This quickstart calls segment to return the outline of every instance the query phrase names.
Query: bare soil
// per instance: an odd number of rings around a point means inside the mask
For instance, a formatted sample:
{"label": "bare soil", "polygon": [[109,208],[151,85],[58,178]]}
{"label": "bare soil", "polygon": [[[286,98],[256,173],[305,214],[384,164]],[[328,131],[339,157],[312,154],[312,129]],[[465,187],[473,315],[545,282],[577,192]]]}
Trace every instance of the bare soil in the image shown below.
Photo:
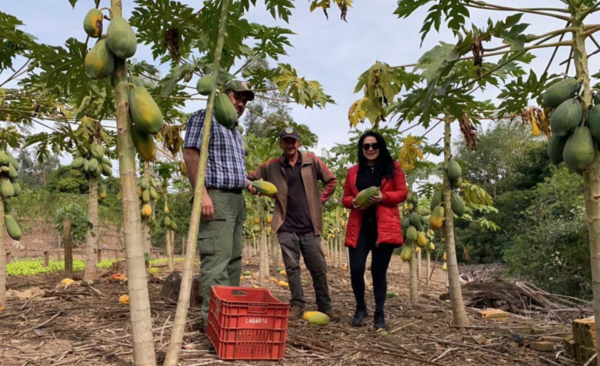
{"label": "bare soil", "polygon": [[[470,326],[463,328],[453,327],[449,301],[439,300],[446,291],[445,274],[438,263],[428,286],[423,275],[419,281],[420,304],[413,306],[409,304],[408,266],[395,255],[388,273],[388,289],[400,295],[386,301],[387,332],[376,332],[372,325],[372,316],[367,319],[367,326],[355,328],[349,324],[354,311],[354,301],[348,271],[331,267],[328,276],[334,306],[343,314],[342,321],[322,327],[311,327],[301,320],[291,320],[289,324],[285,359],[278,361],[226,361],[218,359],[207,337],[201,330],[201,313],[198,307],[190,308],[181,359],[181,366],[226,364],[237,365],[444,365],[575,365],[566,359],[561,342],[555,343],[553,351],[539,352],[529,348],[529,343],[541,337],[533,334],[543,332],[546,336],[565,337],[571,330],[570,319],[549,317],[543,314],[527,316],[509,313],[507,322],[496,322],[479,318],[475,308],[468,308]],[[56,286],[65,274],[52,274],[28,278],[9,278],[10,289],[22,290],[34,286],[46,289],[46,295],[28,300],[9,300],[5,310],[0,313],[0,366],[49,365],[133,365],[129,306],[119,304],[118,298],[129,291],[126,284],[108,282],[106,277],[92,287],[77,283],[67,288]],[[160,272],[149,280],[155,347],[160,365],[168,347],[176,305],[159,296],[163,281],[169,274],[166,267],[160,267]],[[302,270],[309,310],[316,310],[309,272]],[[289,291],[269,282],[266,287],[283,302],[289,299]],[[257,259],[253,257],[243,270],[258,271]],[[485,274],[485,266],[470,266],[466,272]],[[367,298],[371,313],[373,308],[372,288],[368,287]],[[249,277],[241,285],[251,287],[259,282]],[[493,267],[494,274],[490,277],[498,277],[498,267]]]}

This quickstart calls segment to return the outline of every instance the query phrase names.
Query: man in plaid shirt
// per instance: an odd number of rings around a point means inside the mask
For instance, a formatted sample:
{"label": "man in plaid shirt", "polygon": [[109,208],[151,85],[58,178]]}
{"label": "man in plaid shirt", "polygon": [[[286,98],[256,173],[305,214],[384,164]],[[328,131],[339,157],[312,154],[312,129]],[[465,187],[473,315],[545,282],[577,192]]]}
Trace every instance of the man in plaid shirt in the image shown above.
{"label": "man in plaid shirt", "polygon": [[[202,310],[205,330],[208,324],[208,312],[211,287],[216,285],[239,286],[242,266],[242,231],[246,216],[246,210],[242,192],[245,187],[255,194],[250,182],[246,177],[243,141],[236,125],[230,129],[218,123],[213,114],[205,181],[205,188],[202,203],[202,217],[199,230],[198,245],[201,258],[201,279],[203,298]],[[206,110],[199,110],[192,115],[187,124],[183,154],[190,182],[195,188],[200,152],[201,140]],[[245,82],[234,80],[226,85],[224,89],[236,109],[239,119],[245,110],[246,102],[254,100],[254,93],[248,89]]]}

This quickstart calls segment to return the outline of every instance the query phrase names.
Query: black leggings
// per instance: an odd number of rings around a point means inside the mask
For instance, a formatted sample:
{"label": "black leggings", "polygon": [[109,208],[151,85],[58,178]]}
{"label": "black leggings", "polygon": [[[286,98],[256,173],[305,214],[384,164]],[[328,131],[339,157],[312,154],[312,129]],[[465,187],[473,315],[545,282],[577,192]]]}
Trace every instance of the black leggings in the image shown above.
{"label": "black leggings", "polygon": [[369,252],[372,251],[372,257],[371,270],[373,281],[376,308],[375,312],[382,312],[387,294],[387,285],[386,276],[389,265],[395,246],[386,244],[376,245],[377,237],[377,232],[363,228],[360,233],[356,248],[349,248],[351,282],[357,305],[357,310],[366,310],[365,297],[365,285],[364,276],[366,268],[366,263]]}

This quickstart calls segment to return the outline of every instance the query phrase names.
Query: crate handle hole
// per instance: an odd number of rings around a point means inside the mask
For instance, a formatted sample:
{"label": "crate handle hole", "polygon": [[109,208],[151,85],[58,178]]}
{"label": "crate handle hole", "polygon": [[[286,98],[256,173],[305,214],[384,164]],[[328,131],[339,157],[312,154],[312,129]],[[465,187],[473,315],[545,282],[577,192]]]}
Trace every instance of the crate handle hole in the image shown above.
{"label": "crate handle hole", "polygon": [[237,290],[233,290],[232,293],[232,295],[237,296],[246,296],[247,294],[247,292],[245,291]]}
{"label": "crate handle hole", "polygon": [[267,307],[259,306],[251,306],[248,308],[248,312],[254,314],[263,314],[267,313],[268,310]]}

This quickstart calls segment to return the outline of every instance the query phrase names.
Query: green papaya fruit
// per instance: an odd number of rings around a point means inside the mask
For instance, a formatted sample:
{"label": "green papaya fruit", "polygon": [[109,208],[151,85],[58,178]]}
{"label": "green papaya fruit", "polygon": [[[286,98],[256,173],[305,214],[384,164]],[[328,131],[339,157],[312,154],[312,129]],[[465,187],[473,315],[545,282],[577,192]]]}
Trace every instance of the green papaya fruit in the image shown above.
{"label": "green papaya fruit", "polygon": [[403,216],[401,222],[402,228],[403,230],[407,230],[411,224],[410,217],[408,216]]}
{"label": "green papaya fruit", "polygon": [[435,207],[439,206],[442,203],[443,197],[442,191],[436,191],[438,192],[434,192],[431,202],[430,207],[430,211],[433,211]]}
{"label": "green papaya fruit", "polygon": [[9,169],[8,176],[11,178],[17,178],[18,176],[17,170],[15,168],[12,164],[9,164]]}
{"label": "green papaya fruit", "polygon": [[173,220],[171,220],[171,226],[170,224],[171,230],[175,231],[177,230],[177,226],[175,221]]}
{"label": "green papaya fruit", "polygon": [[151,178],[150,176],[149,181],[150,186],[156,188],[157,186],[156,180],[152,177]]}
{"label": "green papaya fruit", "polygon": [[0,185],[0,193],[2,197],[2,198],[7,199],[13,197],[15,193],[14,187],[12,183],[11,183],[9,179],[2,179],[2,183]]}
{"label": "green papaya fruit", "polygon": [[102,172],[100,166],[99,168],[93,171],[90,171],[90,173],[93,177],[97,178],[101,177]]}
{"label": "green papaya fruit", "polygon": [[573,78],[566,78],[556,83],[549,87],[543,95],[542,104],[543,107],[552,108],[556,108],[561,104],[568,99],[573,97],[577,92],[580,86],[579,82]]}
{"label": "green papaya fruit", "polygon": [[7,152],[6,151],[7,158],[9,162],[10,166],[11,165],[18,171],[20,167],[20,165],[18,161],[11,153]]}
{"label": "green papaya fruit", "polygon": [[451,208],[454,214],[455,214],[459,217],[461,217],[465,214],[466,210],[465,204],[463,200],[459,195],[452,192],[451,201]]}
{"label": "green papaya fruit", "polygon": [[598,104],[590,109],[588,113],[587,123],[593,136],[597,139],[600,140],[600,104]]}
{"label": "green papaya fruit", "polygon": [[89,171],[93,173],[99,169],[99,163],[97,159],[95,158],[91,158],[89,162]]}
{"label": "green papaya fruit", "polygon": [[591,133],[589,128],[584,126],[580,127],[577,127],[571,136],[569,136],[565,144],[563,152],[563,159],[568,168],[576,171],[585,169],[590,164],[593,162],[595,155],[594,147]]}
{"label": "green papaya fruit", "polygon": [[106,41],[106,37],[102,36],[96,43],[90,51],[86,54],[84,62],[84,67],[87,74],[93,79],[102,79],[110,75],[114,72],[115,64],[114,56],[108,47]]}
{"label": "green papaya fruit", "polygon": [[140,177],[139,184],[143,191],[144,190],[148,189],[148,181],[146,177],[142,177],[141,179]]}
{"label": "green papaya fruit", "polygon": [[229,96],[224,93],[220,93],[215,97],[214,106],[214,114],[216,119],[218,123],[229,129],[230,129],[234,126],[238,119],[237,111],[229,98]]}
{"label": "green papaya fruit", "polygon": [[14,218],[10,215],[5,215],[4,220],[5,226],[8,233],[10,237],[14,240],[18,241],[20,240],[22,236],[22,232]]}
{"label": "green papaya fruit", "polygon": [[104,155],[104,148],[102,145],[98,144],[92,144],[90,148],[91,152],[94,157],[98,159],[102,159]]}
{"label": "green papaya fruit", "polygon": [[83,169],[84,173],[88,173],[90,172],[89,167],[89,160],[85,159],[84,160],[83,165]]}
{"label": "green papaya fruit", "polygon": [[156,146],[152,135],[142,132],[136,125],[132,125],[132,137],[133,143],[136,149],[141,157],[144,161],[151,162],[155,160],[156,156]]}
{"label": "green papaya fruit", "polygon": [[142,193],[142,199],[144,203],[148,203],[150,200],[150,193],[148,189],[144,189]]}
{"label": "green papaya fruit", "polygon": [[102,163],[107,165],[112,168],[112,164],[111,160],[106,157],[102,157],[101,162],[102,160]]}
{"label": "green papaya fruit", "polygon": [[548,144],[547,149],[547,153],[553,165],[557,165],[563,162],[563,152],[568,136],[560,136],[553,134]]}
{"label": "green papaya fruit", "polygon": [[14,193],[14,197],[16,197],[20,196],[21,192],[22,191],[19,183],[17,182],[16,182],[11,185],[13,185]]}
{"label": "green papaya fruit", "polygon": [[131,57],[136,53],[137,47],[137,39],[133,30],[127,21],[122,16],[112,16],[107,32],[107,44],[114,55],[122,59],[126,59]]}
{"label": "green papaya fruit", "polygon": [[102,163],[104,164],[101,164],[101,174],[107,177],[113,176],[112,175],[112,168],[106,164]]}
{"label": "green papaya fruit", "polygon": [[409,192],[407,196],[406,202],[407,201],[409,203],[415,203],[413,202],[414,196],[413,192]]}
{"label": "green papaya fruit", "polygon": [[565,101],[557,107],[551,115],[550,121],[553,134],[556,134],[560,136],[564,136],[568,134],[576,128],[580,124],[582,115],[582,109],[579,100],[571,98]]}
{"label": "green papaya fruit", "polygon": [[417,212],[413,211],[410,215],[410,219],[411,225],[415,226],[417,228],[420,232],[419,228],[421,225],[421,218],[419,214]]}
{"label": "green papaya fruit", "polygon": [[76,169],[78,169],[82,167],[84,162],[84,158],[82,157],[78,157],[74,158],[71,164],[71,168]]}
{"label": "green papaya fruit", "polygon": [[149,189],[150,198],[154,200],[158,199],[158,195],[154,187],[150,186]]}
{"label": "green papaya fruit", "polygon": [[196,87],[199,94],[206,96],[210,95],[213,89],[214,79],[214,75],[210,74],[206,75],[205,75],[198,80]]}
{"label": "green papaya fruit", "polygon": [[448,178],[452,181],[456,181],[461,178],[462,173],[462,169],[460,165],[454,160],[453,160],[449,163],[448,170]]}
{"label": "green papaya fruit", "polygon": [[0,166],[5,166],[9,164],[8,156],[7,155],[4,151],[0,151]]}
{"label": "green papaya fruit", "polygon": [[93,38],[97,38],[102,35],[103,25],[103,13],[98,9],[94,8],[89,11],[85,16],[83,24],[84,30],[89,37]]}
{"label": "green papaya fruit", "polygon": [[171,218],[168,216],[167,215],[164,219],[164,222],[166,227],[170,227],[171,225]]}
{"label": "green papaya fruit", "polygon": [[131,90],[129,99],[130,103],[130,110],[132,119],[135,126],[142,132],[149,134],[156,134],[161,130],[163,123],[163,116],[161,110],[145,88],[141,87],[135,87]]}
{"label": "green papaya fruit", "polygon": [[416,228],[415,227],[411,225],[407,230],[406,235],[408,242],[415,242],[417,239],[418,232]]}
{"label": "green papaya fruit", "polygon": [[136,87],[145,87],[145,85],[143,81],[140,77],[136,76],[131,76],[130,78],[130,82]]}

